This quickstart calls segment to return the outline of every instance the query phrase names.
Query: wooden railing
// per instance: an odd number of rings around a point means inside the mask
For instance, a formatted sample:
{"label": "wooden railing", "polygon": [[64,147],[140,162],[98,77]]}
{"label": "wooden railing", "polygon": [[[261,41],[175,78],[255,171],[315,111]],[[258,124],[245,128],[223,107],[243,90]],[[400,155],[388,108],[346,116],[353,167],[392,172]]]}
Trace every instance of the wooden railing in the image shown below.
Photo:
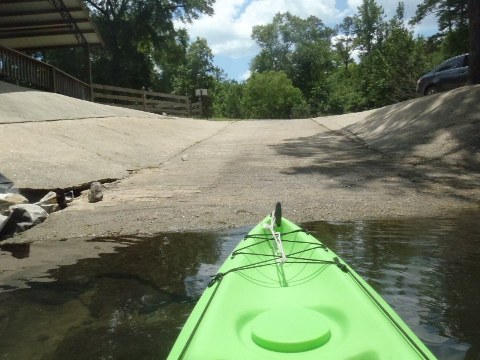
{"label": "wooden railing", "polygon": [[85,100],[90,100],[96,102],[152,112],[184,116],[202,116],[202,108],[201,103],[191,104],[188,96],[181,96],[143,90],[139,90],[105,85],[94,84],[90,85],[81,81],[50,65],[12,49],[0,45],[0,80],[12,82],[22,86],[53,92]]}
{"label": "wooden railing", "polygon": [[13,82],[26,87],[30,87],[57,93],[85,100],[91,99],[89,93],[90,89],[89,85],[48,64],[37,60],[20,52],[13,50],[0,45],[0,80]]}
{"label": "wooden railing", "polygon": [[191,115],[190,101],[188,96],[181,96],[144,90],[140,90],[97,84],[92,84],[92,100],[96,102],[151,112],[168,114],[172,115],[189,116]]}

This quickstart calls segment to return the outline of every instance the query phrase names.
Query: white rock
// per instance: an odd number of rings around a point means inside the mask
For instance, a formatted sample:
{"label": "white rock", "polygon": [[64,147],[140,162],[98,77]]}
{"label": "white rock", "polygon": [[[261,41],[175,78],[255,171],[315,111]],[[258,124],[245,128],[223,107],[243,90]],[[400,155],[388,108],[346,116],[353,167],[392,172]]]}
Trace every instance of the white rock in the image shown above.
{"label": "white rock", "polygon": [[41,199],[36,203],[35,203],[36,205],[45,204],[57,204],[57,196],[55,192],[51,191],[48,193]]}
{"label": "white rock", "polygon": [[48,214],[44,209],[37,205],[33,204],[20,204],[16,205],[10,206],[9,210],[11,211],[10,220],[17,224],[17,231],[23,231],[38,224],[42,222],[47,218]]}
{"label": "white rock", "polygon": [[48,193],[41,199],[37,202],[34,204],[43,208],[47,213],[51,213],[58,210],[59,208],[57,201],[57,195],[55,192],[51,191]]}
{"label": "white rock", "polygon": [[0,213],[9,208],[10,206],[15,205],[28,203],[28,199],[27,199],[23,196],[19,194],[11,193],[8,193],[4,194],[0,194]]}

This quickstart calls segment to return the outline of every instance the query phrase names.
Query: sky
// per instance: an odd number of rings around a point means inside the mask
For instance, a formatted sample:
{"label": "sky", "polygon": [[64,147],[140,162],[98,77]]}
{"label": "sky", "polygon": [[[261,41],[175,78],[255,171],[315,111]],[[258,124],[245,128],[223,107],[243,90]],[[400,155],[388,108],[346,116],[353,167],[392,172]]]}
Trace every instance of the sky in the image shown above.
{"label": "sky", "polygon": [[[256,25],[264,25],[271,22],[275,14],[289,11],[291,14],[304,18],[313,15],[322,20],[325,25],[332,27],[340,23],[345,16],[350,16],[357,13],[357,9],[363,0],[216,0],[214,7],[215,14],[211,16],[203,16],[189,24],[177,23],[176,27],[185,27],[188,31],[192,42],[198,37],[206,39],[214,55],[214,65],[219,67],[225,71],[228,78],[240,81],[246,80],[250,76],[249,65],[253,57],[259,53],[259,48],[251,38],[252,28]],[[418,34],[430,35],[438,31],[435,18],[429,17],[413,29]],[[394,0],[376,0],[377,4],[382,6],[388,18],[394,15],[398,2]],[[417,6],[423,0],[403,0],[405,7],[405,19],[409,20],[415,12]]]}

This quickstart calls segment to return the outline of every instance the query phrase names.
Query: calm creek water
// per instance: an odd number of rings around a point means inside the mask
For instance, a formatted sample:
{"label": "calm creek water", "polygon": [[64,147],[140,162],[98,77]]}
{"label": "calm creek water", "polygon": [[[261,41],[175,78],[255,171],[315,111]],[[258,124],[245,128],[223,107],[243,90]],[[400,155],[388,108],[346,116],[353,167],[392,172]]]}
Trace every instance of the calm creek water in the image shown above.
{"label": "calm creek water", "polygon": [[[102,254],[100,258],[79,260],[75,265],[63,266],[50,272],[51,282],[29,282],[30,288],[0,293],[0,359],[165,359],[180,329],[212,275],[246,232],[248,227],[217,233],[160,234],[154,237],[139,239],[128,238],[115,240],[131,244],[118,249],[116,253]],[[480,359],[480,212],[464,212],[445,218],[425,218],[329,223],[323,221],[303,225],[359,272],[392,306],[415,332],[440,359]],[[27,251],[20,249],[20,256],[35,256]],[[99,242],[113,239],[94,239]]]}

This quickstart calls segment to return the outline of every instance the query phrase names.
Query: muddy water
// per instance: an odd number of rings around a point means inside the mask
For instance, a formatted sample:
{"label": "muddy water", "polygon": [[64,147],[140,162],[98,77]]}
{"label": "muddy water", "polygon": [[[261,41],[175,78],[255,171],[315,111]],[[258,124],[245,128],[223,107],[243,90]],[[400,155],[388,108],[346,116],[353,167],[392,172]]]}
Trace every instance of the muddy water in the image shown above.
{"label": "muddy water", "polygon": [[[118,248],[116,253],[101,254],[100,258],[79,260],[76,264],[62,267],[50,271],[51,282],[30,281],[27,289],[12,290],[0,293],[0,359],[162,359],[166,357],[181,327],[210,278],[249,228],[240,228],[232,231],[217,233],[160,234],[154,237],[139,239],[120,239],[127,247]],[[357,270],[387,301],[440,359],[480,359],[480,212],[465,212],[445,218],[426,218],[335,223],[318,222],[304,225],[308,229]],[[12,256],[36,256],[25,249],[10,249]],[[109,242],[113,239],[96,239],[91,242]]]}

